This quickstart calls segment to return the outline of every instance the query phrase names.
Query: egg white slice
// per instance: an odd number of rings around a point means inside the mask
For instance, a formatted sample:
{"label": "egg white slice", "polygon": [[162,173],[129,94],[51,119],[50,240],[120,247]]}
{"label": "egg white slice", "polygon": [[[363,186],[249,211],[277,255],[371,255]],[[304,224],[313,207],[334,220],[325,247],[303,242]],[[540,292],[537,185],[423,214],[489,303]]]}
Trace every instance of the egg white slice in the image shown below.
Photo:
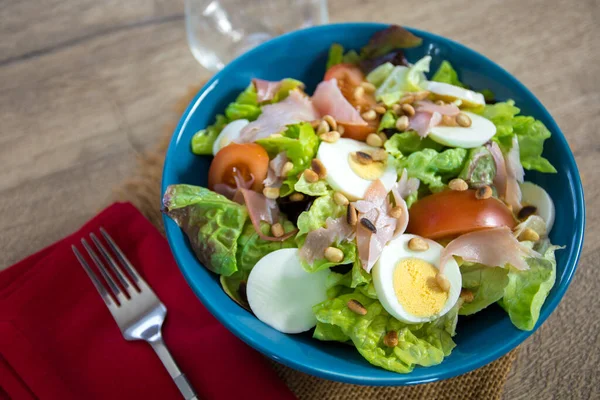
{"label": "egg white slice", "polygon": [[242,119],[238,120],[235,120],[226,125],[220,133],[216,139],[213,145],[213,155],[216,155],[218,151],[232,142],[240,136],[241,130],[250,122],[246,119]]}
{"label": "egg white slice", "polygon": [[[322,142],[319,147],[317,157],[323,164],[327,171],[326,181],[335,190],[341,192],[351,200],[363,199],[366,191],[373,181],[362,178],[353,171],[349,163],[350,154],[360,151],[369,153],[379,149],[378,148],[370,146],[363,142],[345,138],[341,138],[333,143]],[[393,157],[388,155],[387,165],[382,175],[378,178],[383,184],[387,191],[391,190],[398,178],[396,170],[393,165]]]}
{"label": "egg white slice", "polygon": [[298,249],[294,248],[281,249],[268,254],[257,263],[250,273],[247,284],[247,296],[250,307],[258,319],[279,331],[285,333],[298,333],[306,331],[315,326],[317,321],[312,310],[314,305],[327,300],[326,289],[326,281],[329,274],[329,269],[312,273],[308,273],[302,266],[298,257]]}
{"label": "egg white slice", "polygon": [[522,195],[521,203],[524,205],[531,205],[536,207],[536,214],[540,216],[546,223],[546,232],[550,233],[555,219],[555,206],[549,194],[541,187],[529,181],[520,184]]}
{"label": "egg white slice", "polygon": [[455,126],[435,126],[430,129],[429,137],[439,143],[451,147],[473,148],[481,146],[490,140],[496,134],[496,127],[492,122],[485,118],[470,112],[462,112],[471,118],[471,126],[467,127]]}
{"label": "egg white slice", "polygon": [[456,303],[460,295],[462,280],[458,263],[452,258],[445,267],[444,275],[450,283],[450,288],[447,301],[439,312],[430,316],[416,316],[407,312],[400,303],[395,292],[393,280],[394,270],[400,261],[407,258],[416,258],[424,260],[439,270],[440,264],[440,258],[443,247],[436,242],[428,239],[422,238],[430,247],[424,251],[414,251],[409,249],[408,242],[413,238],[420,238],[418,235],[404,234],[389,242],[384,248],[382,254],[372,270],[373,281],[378,298],[387,312],[399,320],[409,324],[414,324],[426,322],[436,319],[446,314]]}
{"label": "egg white slice", "polygon": [[441,98],[449,102],[460,100],[463,106],[471,107],[484,106],[485,104],[485,97],[480,93],[453,85],[446,83],[431,81],[427,81],[427,90]]}

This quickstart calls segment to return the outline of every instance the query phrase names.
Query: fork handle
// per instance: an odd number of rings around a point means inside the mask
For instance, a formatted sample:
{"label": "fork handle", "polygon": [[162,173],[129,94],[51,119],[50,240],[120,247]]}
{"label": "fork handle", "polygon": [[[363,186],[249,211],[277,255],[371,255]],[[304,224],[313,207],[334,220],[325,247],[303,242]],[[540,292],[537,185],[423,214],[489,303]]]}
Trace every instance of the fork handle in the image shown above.
{"label": "fork handle", "polygon": [[185,400],[199,400],[194,390],[191,386],[186,377],[181,371],[167,348],[161,336],[149,342],[156,353],[172,378]]}

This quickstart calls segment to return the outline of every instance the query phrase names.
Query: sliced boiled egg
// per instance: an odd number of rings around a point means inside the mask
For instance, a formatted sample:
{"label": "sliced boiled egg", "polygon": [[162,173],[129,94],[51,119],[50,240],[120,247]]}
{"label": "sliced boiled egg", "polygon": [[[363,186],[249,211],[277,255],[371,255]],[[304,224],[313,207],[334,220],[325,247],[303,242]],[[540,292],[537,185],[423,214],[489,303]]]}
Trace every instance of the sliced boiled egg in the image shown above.
{"label": "sliced boiled egg", "polygon": [[427,81],[427,90],[431,92],[435,97],[450,103],[455,101],[460,100],[462,106],[469,107],[477,107],[485,105],[485,101],[484,96],[480,93],[453,85],[446,83],[431,81]]}
{"label": "sliced boiled egg", "polygon": [[329,274],[329,269],[310,273],[304,270],[298,257],[298,249],[294,248],[276,250],[260,259],[251,272],[248,279],[246,288],[248,301],[251,309],[258,319],[277,330],[286,333],[298,333],[306,331],[315,326],[317,321],[312,310],[314,305],[327,300],[326,289],[326,281]]}
{"label": "sliced boiled egg", "polygon": [[481,146],[490,140],[496,134],[496,126],[489,120],[474,113],[462,111],[466,115],[471,119],[471,124],[469,127],[455,126],[450,126],[438,125],[430,128],[429,137],[439,143],[451,147],[473,148]]}
{"label": "sliced boiled egg", "polygon": [[240,136],[241,130],[250,122],[246,119],[239,119],[231,122],[224,127],[216,139],[213,145],[213,155],[216,155],[218,151],[232,142]]}
{"label": "sliced boiled egg", "polygon": [[352,200],[362,199],[371,183],[379,178],[388,192],[397,181],[397,172],[393,164],[393,157],[386,154],[385,159],[377,161],[377,155],[381,154],[383,150],[352,139],[341,138],[334,143],[322,142],[317,153],[317,157],[323,164],[327,170],[326,180],[333,189],[342,193]]}
{"label": "sliced boiled egg", "polygon": [[554,223],[555,215],[555,206],[549,194],[541,187],[531,182],[523,182],[520,186],[522,194],[522,198],[521,202],[523,206],[532,206],[536,208],[534,214],[540,216],[546,223],[546,232],[550,232]]}
{"label": "sliced boiled egg", "polygon": [[[448,312],[456,303],[460,295],[462,280],[458,264],[453,258],[445,265],[444,274],[450,285],[449,291],[444,291],[439,285],[436,278],[440,265],[440,258],[443,247],[434,241],[410,234],[404,234],[389,242],[384,248],[382,254],[372,270],[373,280],[377,295],[384,308],[394,317],[408,324],[414,324],[426,322],[439,318]],[[413,239],[423,241],[428,245],[426,250],[411,250],[414,246],[408,243]]]}

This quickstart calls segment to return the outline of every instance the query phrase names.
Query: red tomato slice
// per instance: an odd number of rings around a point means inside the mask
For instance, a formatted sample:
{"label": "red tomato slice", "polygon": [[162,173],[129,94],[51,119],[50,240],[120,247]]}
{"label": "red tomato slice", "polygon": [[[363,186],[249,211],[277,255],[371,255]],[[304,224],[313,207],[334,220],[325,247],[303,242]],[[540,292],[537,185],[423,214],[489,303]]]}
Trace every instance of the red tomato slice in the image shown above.
{"label": "red tomato slice", "polygon": [[512,229],[516,226],[516,221],[512,213],[504,203],[495,198],[479,199],[475,198],[475,190],[458,191],[448,190],[425,197],[413,204],[409,210],[409,224],[406,231],[430,239],[441,239],[456,236],[481,229],[507,226]]}
{"label": "red tomato slice", "polygon": [[209,189],[213,189],[215,184],[224,183],[235,188],[234,172],[234,168],[240,172],[245,180],[250,180],[253,176],[254,180],[252,189],[258,191],[262,190],[263,186],[263,181],[267,175],[269,162],[269,158],[265,149],[259,145],[254,143],[241,144],[231,143],[217,152],[210,166],[208,180]]}

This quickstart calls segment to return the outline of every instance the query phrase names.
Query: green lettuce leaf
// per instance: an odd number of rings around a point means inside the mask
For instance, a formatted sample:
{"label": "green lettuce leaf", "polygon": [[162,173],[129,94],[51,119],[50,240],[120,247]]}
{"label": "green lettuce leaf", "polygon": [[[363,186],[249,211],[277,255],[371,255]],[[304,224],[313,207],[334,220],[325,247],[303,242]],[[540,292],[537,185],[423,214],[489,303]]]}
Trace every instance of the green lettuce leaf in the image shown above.
{"label": "green lettuce leaf", "polygon": [[418,178],[423,184],[427,185],[432,192],[437,192],[444,188],[447,181],[458,176],[463,168],[466,158],[467,150],[462,148],[453,148],[440,152],[427,148],[420,151],[412,153],[408,157],[397,159],[397,166],[399,172],[403,169],[407,169],[408,176]]}
{"label": "green lettuce leaf", "polygon": [[229,200],[225,197],[204,188],[190,185],[179,184],[168,186],[163,199],[164,212],[178,224],[188,237],[193,250],[200,262],[210,270],[221,275],[230,276],[238,270],[236,259],[237,241],[242,233],[247,217],[247,211],[245,207]]}
{"label": "green lettuce leaf", "polygon": [[261,110],[257,100],[257,94],[256,89],[252,83],[250,84],[236,99],[236,100],[228,105],[225,111],[226,117],[231,121],[241,119],[247,119],[251,122],[260,116]]}
{"label": "green lettuce leaf", "polygon": [[330,68],[335,65],[343,63],[344,48],[340,44],[334,43],[330,48],[328,56],[327,64],[326,65],[326,69],[330,69]]}
{"label": "green lettuce leaf", "polygon": [[542,156],[544,141],[550,137],[551,133],[541,121],[536,120],[532,117],[519,115],[520,109],[515,106],[514,101],[510,100],[509,101],[485,106],[482,115],[494,123],[497,130],[496,135],[492,138],[500,147],[504,153],[508,152],[512,145],[512,139],[516,136],[519,142],[520,156],[521,163],[525,169],[534,170],[546,173],[555,173],[556,169],[551,165],[549,161]]}
{"label": "green lettuce leaf", "polygon": [[339,265],[350,264],[355,262],[357,258],[357,248],[355,242],[343,242],[339,243],[336,243],[333,245],[343,251],[344,255],[344,259],[339,262],[332,262],[324,258],[315,260],[312,264],[307,263],[302,260],[300,260],[305,270],[309,272],[314,272],[333,267]]}
{"label": "green lettuce leaf", "polygon": [[496,175],[496,166],[493,157],[487,147],[481,145],[481,147],[470,149],[464,167],[459,176],[459,178],[463,179],[473,187],[477,187],[487,185],[491,185]]}
{"label": "green lettuce leaf", "polygon": [[[238,270],[230,276],[221,276],[221,283],[225,291],[230,297],[243,306],[248,308],[247,300],[244,293],[240,292],[240,285],[246,282],[251,270],[261,258],[270,253],[280,249],[296,247],[293,236],[281,242],[262,240],[249,220],[247,222],[242,232],[237,241],[236,259]],[[295,229],[294,225],[289,221],[282,219],[281,222],[285,232],[289,232]],[[261,222],[260,228],[262,233],[266,235],[270,235],[270,225],[265,222]]]}
{"label": "green lettuce leaf", "polygon": [[285,78],[280,82],[280,86],[278,90],[274,95],[272,99],[264,103],[271,104],[276,103],[283,100],[288,97],[289,94],[292,90],[304,88],[304,83],[298,80],[290,78]]}
{"label": "green lettuce leaf", "polygon": [[461,87],[466,87],[459,79],[456,71],[453,67],[450,62],[444,60],[440,65],[440,66],[431,79],[433,81],[445,83]]}
{"label": "green lettuce leaf", "polygon": [[504,295],[500,304],[507,312],[513,324],[518,328],[524,330],[532,330],[537,322],[543,304],[555,282],[556,276],[556,262],[554,252],[563,247],[551,245],[547,242],[541,244],[542,248],[536,249],[543,254],[543,258],[528,258],[527,262],[530,268],[527,270],[521,271],[511,268],[508,274],[508,283],[504,290]]}
{"label": "green lettuce leaf", "polygon": [[459,311],[459,315],[468,315],[476,313],[501,299],[504,295],[504,290],[508,283],[508,270],[504,268],[492,267],[474,263],[465,263],[461,265],[460,269],[462,277],[462,287],[469,290],[473,293],[474,297],[473,301],[464,303]]}
{"label": "green lettuce leaf", "polygon": [[359,54],[354,50],[349,50],[343,57],[343,63],[352,64],[357,64],[360,62],[361,58]]}
{"label": "green lettuce leaf", "polygon": [[309,210],[301,213],[297,221],[298,233],[296,236],[296,241],[299,248],[303,245],[307,234],[312,231],[326,226],[327,217],[336,218],[346,214],[346,207],[336,204],[331,193],[314,200]]}
{"label": "green lettuce leaf", "polygon": [[[390,316],[379,302],[356,292],[350,294],[346,294],[319,304],[313,307],[317,320],[322,324],[337,326],[340,331],[333,331],[330,327],[325,333],[322,325],[318,340],[322,336],[330,340],[350,338],[357,349],[364,358],[372,364],[394,372],[405,373],[411,372],[415,365],[429,366],[441,363],[445,356],[449,355],[455,345],[452,338],[456,324],[457,314],[456,307],[445,316],[430,323],[414,325],[407,325]],[[367,310],[367,315],[361,316],[351,311],[347,306],[349,300],[355,300],[361,303]],[[389,331],[396,331],[398,335],[398,345],[392,348],[383,345],[383,339]]]}
{"label": "green lettuce leaf", "polygon": [[297,175],[309,167],[312,160],[315,156],[319,145],[319,140],[312,126],[308,123],[300,123],[288,127],[281,137],[271,137],[257,140],[256,143],[265,148],[271,158],[282,152],[286,153],[288,160],[292,162],[295,167],[289,172],[280,189],[280,196],[284,197],[294,192],[295,185],[298,180]]}
{"label": "green lettuce leaf", "polygon": [[212,155],[213,147],[214,142],[223,129],[230,121],[223,115],[216,115],[216,120],[214,124],[209,126],[206,128],[199,131],[193,135],[191,142],[191,148],[193,153],[199,155]]}
{"label": "green lettuce leaf", "polygon": [[387,111],[382,117],[377,132],[381,132],[385,129],[395,129],[395,126],[397,118],[398,118],[396,114],[392,111]]}
{"label": "green lettuce leaf", "polygon": [[396,66],[391,69],[385,64],[377,68],[369,74],[371,83],[381,81],[385,73],[389,70],[388,74],[383,81],[377,88],[375,92],[376,100],[381,101],[386,105],[390,106],[397,102],[405,92],[415,92],[424,90],[426,79],[425,73],[429,71],[429,65],[431,60],[431,56],[425,56],[410,67],[400,66]]}
{"label": "green lettuce leaf", "polygon": [[373,70],[366,76],[366,80],[371,83],[377,87],[381,86],[394,69],[396,67],[392,63],[386,62]]}
{"label": "green lettuce leaf", "polygon": [[351,340],[348,336],[344,334],[341,328],[335,325],[324,323],[317,321],[315,329],[313,333],[313,338],[323,341],[332,341],[345,342]]}
{"label": "green lettuce leaf", "polygon": [[395,134],[386,141],[384,145],[386,151],[397,158],[410,155],[410,154],[421,151],[424,149],[432,149],[438,152],[442,150],[443,146],[427,137],[423,139],[419,137],[418,133],[414,131],[407,131],[409,132],[397,133]]}
{"label": "green lettuce leaf", "polygon": [[322,196],[327,195],[330,189],[325,180],[319,180],[316,182],[310,183],[306,181],[304,175],[301,175],[300,179],[295,183],[294,187],[295,191],[311,196]]}

